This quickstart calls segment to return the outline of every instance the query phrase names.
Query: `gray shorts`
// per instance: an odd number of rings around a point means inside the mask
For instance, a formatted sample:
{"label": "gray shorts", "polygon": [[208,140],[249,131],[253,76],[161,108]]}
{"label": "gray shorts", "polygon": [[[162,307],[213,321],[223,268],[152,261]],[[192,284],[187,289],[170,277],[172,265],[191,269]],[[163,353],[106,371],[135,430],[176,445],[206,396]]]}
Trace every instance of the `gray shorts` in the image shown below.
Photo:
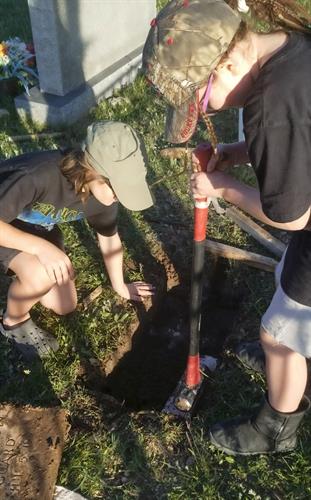
{"label": "gray shorts", "polygon": [[[55,225],[52,230],[48,230],[43,227],[38,225],[32,224],[18,220],[13,220],[10,224],[17,228],[21,230],[42,238],[52,243],[64,251],[64,246],[62,233],[58,226]],[[12,249],[4,247],[0,247],[0,269],[5,273],[12,274],[9,269],[9,265],[11,261],[16,255],[20,253],[20,250]]]}
{"label": "gray shorts", "polygon": [[276,291],[268,308],[262,318],[261,325],[266,332],[274,337],[275,341],[308,358],[311,358],[311,307],[296,302],[286,295],[281,286],[280,282],[280,278],[283,267],[285,252],[275,271]]}

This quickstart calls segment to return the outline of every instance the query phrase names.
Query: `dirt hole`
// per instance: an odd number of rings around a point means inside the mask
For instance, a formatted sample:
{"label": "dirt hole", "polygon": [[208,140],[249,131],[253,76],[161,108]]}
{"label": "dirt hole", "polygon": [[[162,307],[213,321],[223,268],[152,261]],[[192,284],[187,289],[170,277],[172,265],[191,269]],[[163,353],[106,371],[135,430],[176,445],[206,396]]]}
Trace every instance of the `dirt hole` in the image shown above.
{"label": "dirt hole", "polygon": [[[112,396],[124,404],[126,408],[132,410],[161,409],[175,388],[185,369],[188,352],[189,338],[188,315],[190,286],[175,286],[164,297],[158,312],[149,326],[136,332],[133,338],[132,347],[117,364],[109,376],[100,381],[96,389]],[[222,355],[223,347],[232,333],[235,321],[239,314],[240,306],[242,302],[243,291],[236,290],[232,291],[232,285],[227,282],[224,264],[219,264],[208,281],[203,291],[203,297],[201,327],[201,355],[208,354],[218,357]]]}

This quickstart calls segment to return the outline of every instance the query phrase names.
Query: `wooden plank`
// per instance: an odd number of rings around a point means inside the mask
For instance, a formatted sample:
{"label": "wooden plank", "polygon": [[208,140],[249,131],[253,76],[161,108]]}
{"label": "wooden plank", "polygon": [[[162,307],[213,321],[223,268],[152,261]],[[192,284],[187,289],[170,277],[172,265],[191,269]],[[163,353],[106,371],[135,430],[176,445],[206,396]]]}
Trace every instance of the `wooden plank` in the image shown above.
{"label": "wooden plank", "polygon": [[286,248],[285,244],[273,236],[250,218],[240,211],[234,207],[230,207],[226,209],[226,215],[238,225],[238,226],[249,234],[261,244],[275,255],[281,257]]}
{"label": "wooden plank", "polygon": [[275,259],[241,249],[231,246],[214,241],[206,240],[205,244],[206,250],[214,255],[225,258],[234,260],[238,260],[250,266],[264,270],[270,272],[274,272],[276,266],[278,262]]}
{"label": "wooden plank", "polygon": [[19,142],[33,140],[45,138],[57,138],[62,136],[65,134],[62,132],[53,132],[51,133],[45,133],[31,134],[23,135],[11,136],[10,135],[9,140],[16,142]]}
{"label": "wooden plank", "polygon": [[87,309],[89,305],[93,302],[102,294],[103,290],[103,289],[102,285],[99,285],[88,295],[82,300],[82,303],[81,303],[79,308],[82,309]]}
{"label": "wooden plank", "polygon": [[188,156],[194,149],[195,148],[189,148],[179,147],[173,148],[175,147],[171,148],[160,149],[160,154],[163,158],[176,159],[183,159],[188,152]]}

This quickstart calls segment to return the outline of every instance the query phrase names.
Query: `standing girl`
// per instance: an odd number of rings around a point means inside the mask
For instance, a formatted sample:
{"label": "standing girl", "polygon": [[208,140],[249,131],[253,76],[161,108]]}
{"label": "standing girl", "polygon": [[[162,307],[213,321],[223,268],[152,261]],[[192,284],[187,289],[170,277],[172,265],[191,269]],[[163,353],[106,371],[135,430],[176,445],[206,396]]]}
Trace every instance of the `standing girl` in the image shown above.
{"label": "standing girl", "polygon": [[[210,0],[171,1],[153,21],[144,50],[144,66],[148,78],[164,96],[170,105],[166,126],[167,139],[172,142],[185,142],[193,135],[200,112],[208,126],[215,152],[207,167],[207,173],[201,172],[192,175],[191,185],[194,196],[220,197],[237,206],[263,222],[279,229],[292,231],[292,238],[278,269],[279,281],[270,305],[261,320],[260,337],[265,356],[268,392],[260,408],[252,417],[243,416],[213,425],[209,433],[212,443],[227,453],[244,455],[290,451],[295,447],[297,439],[296,431],[303,416],[311,404],[304,394],[307,380],[306,358],[311,357],[311,235],[310,228],[311,184],[311,18],[295,1],[263,0],[236,1]],[[218,146],[210,119],[207,115],[232,107],[243,107],[245,142]],[[258,188],[253,188],[240,182],[224,171],[225,167],[250,161],[258,180]],[[272,25],[268,33],[255,32],[247,26],[252,16]]]}

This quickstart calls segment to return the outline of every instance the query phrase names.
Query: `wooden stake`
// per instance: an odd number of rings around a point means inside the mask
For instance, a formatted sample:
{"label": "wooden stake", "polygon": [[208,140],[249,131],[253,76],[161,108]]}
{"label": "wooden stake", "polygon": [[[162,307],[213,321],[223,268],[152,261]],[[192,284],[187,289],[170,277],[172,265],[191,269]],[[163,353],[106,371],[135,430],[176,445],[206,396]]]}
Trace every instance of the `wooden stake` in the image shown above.
{"label": "wooden stake", "polygon": [[187,153],[187,151],[189,155],[194,149],[195,148],[188,148],[188,151],[186,148],[182,147],[179,147],[175,148],[169,148],[161,149],[160,152],[161,157],[165,158],[174,159],[182,159]]}
{"label": "wooden stake", "polygon": [[79,308],[83,310],[83,309],[87,309],[90,304],[94,301],[102,294],[103,290],[103,289],[102,285],[99,285],[88,295],[82,300],[82,303],[80,303],[80,307]]}
{"label": "wooden stake", "polygon": [[10,135],[9,140],[16,142],[28,141],[29,140],[47,138],[55,138],[63,136],[65,134],[62,132],[53,132],[51,133],[45,133],[31,134],[23,135],[11,136]]}
{"label": "wooden stake", "polygon": [[210,240],[206,240],[205,245],[207,251],[214,255],[225,258],[234,260],[238,260],[252,267],[258,268],[270,272],[274,272],[276,266],[278,262],[275,259],[244,250],[231,246]]}
{"label": "wooden stake", "polygon": [[282,257],[284,250],[285,252],[286,245],[282,242],[273,236],[250,218],[240,211],[234,207],[230,207],[226,209],[226,215],[238,225],[242,229],[252,236],[260,243],[278,257]]}

